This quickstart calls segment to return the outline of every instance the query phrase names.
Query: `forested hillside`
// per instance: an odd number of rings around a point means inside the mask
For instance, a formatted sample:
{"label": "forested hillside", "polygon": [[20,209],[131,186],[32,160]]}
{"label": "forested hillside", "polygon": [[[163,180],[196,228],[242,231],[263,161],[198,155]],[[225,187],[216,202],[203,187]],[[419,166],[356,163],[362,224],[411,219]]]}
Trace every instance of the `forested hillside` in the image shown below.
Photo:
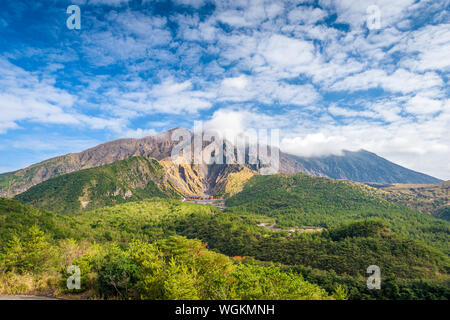
{"label": "forested hillside", "polygon": [[82,211],[121,203],[159,197],[163,198],[172,197],[181,198],[166,179],[165,170],[157,160],[143,157],[133,157],[115,163],[62,175],[43,182],[14,197],[21,202],[31,204],[36,207],[60,213],[74,213]]}
{"label": "forested hillside", "polygon": [[450,214],[448,214],[450,207],[450,181],[446,181],[438,184],[401,184],[379,185],[375,184],[374,186],[380,190],[380,195],[388,201],[402,204],[420,212],[450,221]]}
{"label": "forested hillside", "polygon": [[413,239],[418,239],[445,252],[450,254],[450,225],[448,221],[439,220],[409,208],[383,200],[374,189],[366,185],[344,181],[333,180],[326,178],[317,178],[302,174],[290,175],[253,176],[245,185],[243,191],[226,200],[230,211],[241,214],[249,213],[262,215],[271,218],[277,225],[289,227],[314,226],[320,226],[326,228],[335,227],[358,219],[377,218],[388,223],[394,232],[401,234]]}

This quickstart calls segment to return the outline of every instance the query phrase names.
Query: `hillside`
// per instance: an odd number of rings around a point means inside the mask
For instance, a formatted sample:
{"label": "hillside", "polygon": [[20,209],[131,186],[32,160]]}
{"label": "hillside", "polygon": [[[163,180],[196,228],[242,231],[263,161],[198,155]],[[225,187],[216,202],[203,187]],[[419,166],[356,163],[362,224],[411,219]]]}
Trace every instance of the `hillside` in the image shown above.
{"label": "hillside", "polygon": [[0,175],[0,196],[11,197],[28,189],[32,186],[59,175],[113,163],[122,160],[135,156],[143,156],[153,158],[160,160],[169,156],[174,144],[170,139],[171,130],[159,135],[138,139],[121,139],[105,143],[78,153],[73,153],[46,160],[17,171]]}
{"label": "hillside", "polygon": [[373,185],[383,192],[380,193],[383,198],[389,201],[402,204],[420,212],[450,221],[450,198],[449,194],[450,186],[450,180],[442,183],[431,185],[397,184],[383,185]]}
{"label": "hillside", "polygon": [[[81,170],[109,164],[135,156],[140,156],[169,161],[173,147],[177,144],[171,140],[173,129],[154,136],[147,137],[140,139],[121,139],[105,143],[81,152],[69,154],[47,160],[13,172],[0,174],[0,196],[7,197],[12,197],[27,190],[33,186],[56,176]],[[372,153],[363,150],[356,152],[344,151],[341,156],[333,155],[318,157],[300,157],[280,152],[280,173],[304,173],[312,175],[363,182],[373,182],[385,184],[390,183],[439,183],[441,180],[408,169],[395,164]],[[196,169],[202,185],[198,187],[209,193],[216,193],[222,191],[223,179],[231,172],[241,171],[244,167],[255,172],[255,166],[247,163],[241,165],[233,164],[229,165],[219,164],[212,165],[200,164]],[[232,146],[234,153],[236,147]]]}
{"label": "hillside", "polygon": [[359,219],[377,218],[387,222],[391,226],[393,231],[415,239],[419,239],[448,253],[450,252],[450,222],[436,219],[400,205],[388,202],[381,198],[376,189],[363,184],[308,176],[303,174],[290,175],[254,176],[245,184],[243,190],[226,201],[229,212],[256,214],[273,219],[279,226],[293,227],[316,226],[327,228],[333,227]]}
{"label": "hillside", "polygon": [[194,214],[208,214],[219,211],[213,207],[198,205],[167,198],[156,198],[149,200],[125,203],[93,210],[74,215],[60,214],[45,210],[37,209],[29,205],[23,204],[16,200],[5,198],[0,198],[0,249],[16,234],[20,234],[35,225],[53,239],[73,238],[79,240],[88,240],[102,242],[107,242],[113,240],[120,242],[128,242],[135,238],[147,241],[153,241],[174,234],[174,219],[178,219],[184,216]]}
{"label": "hillside", "polygon": [[46,209],[60,213],[75,213],[86,210],[132,201],[147,199],[155,197],[165,198],[172,197],[181,197],[167,181],[165,169],[156,160],[142,157],[134,157],[119,161],[112,164],[61,175],[43,182],[14,197],[21,202],[31,204],[36,207]]}

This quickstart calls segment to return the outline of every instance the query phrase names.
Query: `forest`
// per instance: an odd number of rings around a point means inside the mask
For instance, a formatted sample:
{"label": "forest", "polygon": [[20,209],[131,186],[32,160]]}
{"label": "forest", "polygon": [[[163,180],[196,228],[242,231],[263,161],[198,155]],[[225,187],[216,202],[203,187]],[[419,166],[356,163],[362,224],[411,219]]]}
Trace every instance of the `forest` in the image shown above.
{"label": "forest", "polygon": [[[449,257],[440,250],[422,242],[391,231],[391,227],[385,220],[373,218],[361,219],[312,233],[290,233],[286,230],[272,231],[257,225],[266,215],[220,211],[216,207],[184,203],[178,200],[157,198],[150,200],[131,202],[70,215],[59,214],[22,204],[15,200],[1,198],[0,203],[0,292],[8,294],[37,293],[95,299],[449,299]],[[365,269],[371,264],[379,265],[383,273],[383,290],[367,290]],[[75,292],[67,289],[66,282],[68,278],[67,266],[77,265],[81,272],[81,288]]]}

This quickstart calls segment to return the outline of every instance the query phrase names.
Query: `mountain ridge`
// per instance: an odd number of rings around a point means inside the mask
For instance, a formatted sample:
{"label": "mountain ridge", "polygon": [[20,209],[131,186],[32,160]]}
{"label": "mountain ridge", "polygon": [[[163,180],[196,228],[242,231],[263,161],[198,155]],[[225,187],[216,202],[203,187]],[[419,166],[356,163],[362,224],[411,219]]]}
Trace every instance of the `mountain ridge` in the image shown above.
{"label": "mountain ridge", "polygon": [[354,151],[342,150],[343,155],[331,155],[319,157],[302,157],[294,155],[288,155],[304,165],[303,171],[285,172],[283,173],[306,173],[315,176],[323,176],[335,179],[341,179],[367,183],[374,182],[382,184],[399,183],[424,184],[434,184],[443,182],[443,180],[409,169],[403,167],[366,150],[362,149],[358,151]]}
{"label": "mountain ridge", "polygon": [[[159,160],[170,161],[171,151],[179,143],[171,140],[171,135],[175,128],[155,135],[138,139],[130,138],[124,138],[107,142],[77,153],[71,153],[39,162],[26,168],[12,172],[0,174],[0,197],[12,197],[25,191],[37,184],[59,175],[109,164],[135,156],[142,156]],[[363,150],[354,152],[350,151],[344,151],[343,156],[303,157],[288,154],[280,151],[280,173],[304,173],[316,176],[323,176],[335,179],[343,179],[361,182],[370,182],[386,184],[391,183],[438,183],[442,180],[399,166],[370,152]],[[211,165],[199,164],[197,170],[200,176],[200,180],[206,192],[216,192],[218,188],[216,187],[217,183],[231,171],[241,170],[245,167],[254,171],[258,169],[254,166],[246,163],[241,165],[237,164],[226,165],[222,164],[215,164]]]}

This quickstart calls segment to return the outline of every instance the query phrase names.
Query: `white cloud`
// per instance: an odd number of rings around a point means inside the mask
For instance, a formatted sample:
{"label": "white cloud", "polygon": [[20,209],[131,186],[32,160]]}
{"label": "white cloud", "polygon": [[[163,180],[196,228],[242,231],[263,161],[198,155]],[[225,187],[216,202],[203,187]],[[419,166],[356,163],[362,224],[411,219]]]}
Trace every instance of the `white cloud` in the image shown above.
{"label": "white cloud", "polygon": [[5,133],[10,129],[17,129],[20,127],[14,122],[0,121],[0,134],[4,134]]}
{"label": "white cloud", "polygon": [[54,80],[50,79],[41,79],[36,75],[16,66],[4,58],[0,58],[0,74],[2,74],[0,81],[0,132],[5,133],[9,129],[14,129],[19,128],[18,121],[29,121],[49,124],[78,125],[88,125],[93,126],[100,121],[105,123],[104,128],[117,121],[88,116],[80,113],[74,107],[78,97],[54,86]]}
{"label": "white cloud", "polygon": [[155,135],[157,132],[153,129],[143,129],[139,128],[134,130],[130,129],[129,129],[123,132],[122,136],[128,138],[143,138],[143,137]]}
{"label": "white cloud", "polygon": [[401,21],[413,4],[415,0],[398,0],[394,1],[388,0],[342,0],[338,1],[332,0],[320,0],[319,4],[325,8],[330,9],[337,13],[337,21],[341,23],[348,23],[355,29],[365,26],[368,16],[367,10],[369,6],[378,6],[381,16],[381,28],[394,25]]}
{"label": "white cloud", "polygon": [[438,25],[432,25],[424,27],[419,30],[413,32],[404,39],[392,50],[393,52],[400,51],[407,52],[411,54],[408,58],[401,62],[402,65],[411,69],[420,71],[431,70],[450,71],[450,61],[449,57],[450,47],[450,24],[442,24]]}
{"label": "white cloud", "polygon": [[416,92],[425,89],[440,87],[443,85],[443,81],[439,75],[433,72],[429,72],[422,74],[410,72],[404,69],[398,69],[389,75],[385,70],[377,69],[371,69],[355,75],[350,76],[332,85],[331,89],[339,91],[345,90],[354,91],[380,87],[387,91],[404,93]]}
{"label": "white cloud", "polygon": [[435,113],[441,111],[443,106],[443,102],[439,100],[436,100],[425,97],[418,95],[416,96],[415,96],[406,103],[406,111],[409,113],[418,115]]}
{"label": "white cloud", "polygon": [[226,24],[236,27],[244,27],[249,26],[252,24],[250,22],[245,19],[242,12],[235,10],[231,10],[220,13],[217,17],[218,20]]}
{"label": "white cloud", "polygon": [[247,77],[243,75],[237,76],[239,77],[226,78],[222,80],[222,86],[228,89],[231,89],[242,90],[246,88],[249,82]]}
{"label": "white cloud", "polygon": [[343,150],[346,145],[345,140],[342,136],[327,136],[320,132],[319,133],[309,134],[303,138],[299,137],[291,138],[283,138],[280,145],[282,150],[295,155],[308,157],[330,155],[330,154],[341,155]]}
{"label": "white cloud", "polygon": [[313,61],[315,57],[314,52],[314,45],[310,42],[300,40],[284,36],[285,35],[274,35],[269,38],[262,40],[258,48],[259,53],[263,56],[270,66],[279,67],[294,73],[304,69],[304,66]]}
{"label": "white cloud", "polygon": [[335,116],[354,117],[370,117],[372,118],[377,116],[374,112],[366,110],[351,110],[353,109],[339,107],[334,104],[328,108],[328,110],[331,114]]}
{"label": "white cloud", "polygon": [[223,108],[225,109],[220,109],[214,112],[210,119],[204,122],[204,128],[208,130],[215,130],[223,133],[224,135],[226,132],[231,139],[238,135],[253,129],[280,129],[280,126],[284,124],[286,120],[286,116],[273,116],[262,113],[256,110],[241,108]]}
{"label": "white cloud", "polygon": [[308,25],[313,24],[321,20],[327,16],[327,12],[323,10],[318,8],[306,7],[302,6],[304,7],[298,7],[288,13],[288,18],[290,23],[295,24],[303,23]]}

